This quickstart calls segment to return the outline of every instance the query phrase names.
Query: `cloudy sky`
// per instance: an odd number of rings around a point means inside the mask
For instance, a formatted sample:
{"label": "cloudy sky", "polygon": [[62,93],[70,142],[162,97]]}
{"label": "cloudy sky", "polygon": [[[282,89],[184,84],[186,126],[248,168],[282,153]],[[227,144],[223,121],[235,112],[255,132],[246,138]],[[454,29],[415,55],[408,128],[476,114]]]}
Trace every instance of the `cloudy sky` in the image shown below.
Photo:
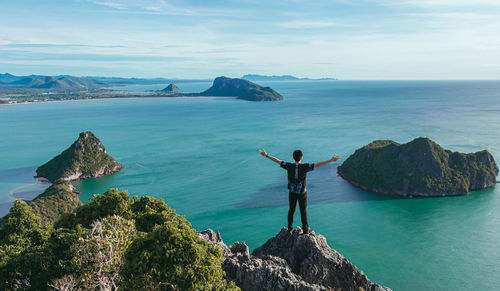
{"label": "cloudy sky", "polygon": [[249,73],[274,75],[290,74],[302,77],[335,77],[346,79],[500,79],[500,0],[494,0],[339,0],[335,1],[293,0],[269,1],[245,0],[236,1],[220,0],[140,0],[0,0],[0,71],[16,74],[61,74],[105,76],[191,78],[210,78],[221,75],[236,77]]}

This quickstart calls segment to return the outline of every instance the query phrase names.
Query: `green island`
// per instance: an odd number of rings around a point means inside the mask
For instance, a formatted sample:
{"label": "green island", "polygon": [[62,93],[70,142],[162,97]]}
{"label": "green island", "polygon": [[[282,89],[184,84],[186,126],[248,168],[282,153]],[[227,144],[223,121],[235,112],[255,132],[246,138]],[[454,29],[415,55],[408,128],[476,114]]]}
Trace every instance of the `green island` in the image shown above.
{"label": "green island", "polygon": [[276,91],[269,87],[263,87],[247,80],[235,78],[230,78],[222,76],[224,77],[219,77],[214,80],[213,86],[205,91],[200,93],[200,96],[233,96],[238,98],[236,99],[241,99],[251,101],[274,101],[283,100],[283,97]]}
{"label": "green island", "polygon": [[420,196],[424,197],[441,196],[464,195],[474,191],[494,186],[499,170],[492,155],[486,150],[467,154],[446,150],[428,138],[419,137],[405,144],[400,144],[391,140],[377,140],[355,151],[338,169],[339,175],[355,186],[371,192],[407,197]]}
{"label": "green island", "polygon": [[99,177],[120,171],[124,167],[108,154],[104,146],[92,132],[88,131],[80,133],[79,138],[67,149],[60,154],[41,166],[36,170],[37,178],[45,179],[51,182],[61,179],[68,180],[75,180]]}

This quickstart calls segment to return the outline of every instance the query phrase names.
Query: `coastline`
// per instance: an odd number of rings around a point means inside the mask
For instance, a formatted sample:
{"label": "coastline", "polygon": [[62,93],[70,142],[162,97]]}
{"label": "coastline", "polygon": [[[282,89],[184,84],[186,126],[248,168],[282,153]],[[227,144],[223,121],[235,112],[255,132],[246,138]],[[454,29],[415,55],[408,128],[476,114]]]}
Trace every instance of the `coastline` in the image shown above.
{"label": "coastline", "polygon": [[[372,189],[350,180],[342,174],[340,166],[337,169],[337,174],[343,179],[353,186],[360,189],[365,191],[388,196],[399,198],[413,199],[414,198],[433,198],[450,197],[465,196],[470,195],[477,191],[488,189],[495,186],[491,186],[483,189],[471,190],[469,193],[461,194],[438,193],[437,195],[432,193],[415,193],[411,194],[390,192],[383,191]],[[497,183],[500,183],[498,180]]]}
{"label": "coastline", "polygon": [[114,97],[92,98],[71,99],[59,100],[55,100],[33,101],[26,101],[22,102],[10,103],[0,104],[0,106],[11,106],[27,104],[35,104],[52,103],[80,101],[104,100],[109,99],[139,99],[162,98],[169,99],[174,98],[179,99],[177,98],[186,99],[203,99],[222,100],[239,99],[234,96],[176,96],[121,96],[119,97]]}

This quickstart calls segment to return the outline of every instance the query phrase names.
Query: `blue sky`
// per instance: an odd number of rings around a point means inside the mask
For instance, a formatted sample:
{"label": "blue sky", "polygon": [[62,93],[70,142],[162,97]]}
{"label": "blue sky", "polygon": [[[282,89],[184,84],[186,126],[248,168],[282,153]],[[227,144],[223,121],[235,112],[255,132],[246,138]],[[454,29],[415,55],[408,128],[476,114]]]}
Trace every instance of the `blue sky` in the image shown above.
{"label": "blue sky", "polygon": [[0,0],[0,71],[16,74],[59,74],[139,77],[210,78],[221,75],[236,77],[249,73],[274,75],[290,74],[302,77],[336,77],[343,79],[500,79],[500,0],[403,0],[399,1],[373,0],[302,1],[298,0],[268,1],[245,0],[239,1],[206,0],[192,1],[147,0],[72,0],[50,1]]}

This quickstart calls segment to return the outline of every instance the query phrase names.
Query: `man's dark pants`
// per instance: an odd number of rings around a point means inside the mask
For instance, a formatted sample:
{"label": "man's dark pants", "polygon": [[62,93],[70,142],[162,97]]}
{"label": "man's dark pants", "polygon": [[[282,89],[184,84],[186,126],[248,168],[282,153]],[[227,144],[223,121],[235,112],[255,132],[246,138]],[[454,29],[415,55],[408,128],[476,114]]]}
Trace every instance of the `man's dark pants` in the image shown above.
{"label": "man's dark pants", "polygon": [[296,207],[297,201],[299,202],[299,210],[300,208],[302,226],[303,230],[308,230],[308,224],[306,206],[307,208],[307,193],[299,194],[289,192],[289,202],[288,223],[288,227],[289,229],[293,228],[293,219]]}

